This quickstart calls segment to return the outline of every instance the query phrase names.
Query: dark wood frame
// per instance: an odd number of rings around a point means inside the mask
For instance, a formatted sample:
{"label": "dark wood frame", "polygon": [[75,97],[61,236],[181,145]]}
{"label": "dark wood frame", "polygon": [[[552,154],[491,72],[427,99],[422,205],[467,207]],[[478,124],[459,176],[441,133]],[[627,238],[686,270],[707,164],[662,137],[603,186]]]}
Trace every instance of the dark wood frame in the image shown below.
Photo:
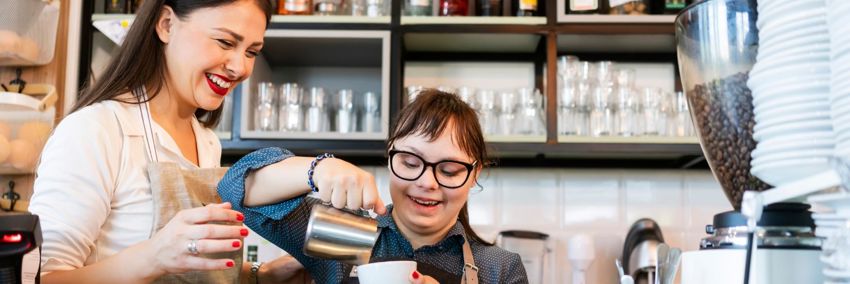
{"label": "dark wood frame", "polygon": [[[545,92],[547,102],[556,102],[557,92],[555,88],[543,88],[543,81],[555,82],[557,74],[553,67],[544,72],[543,65],[555,66],[559,53],[557,44],[558,34],[631,35],[673,35],[674,25],[657,23],[635,24],[610,23],[568,24],[557,22],[557,0],[545,0],[546,25],[401,25],[402,0],[392,0],[390,23],[384,24],[294,23],[272,23],[269,29],[346,30],[390,30],[390,121],[402,106],[404,67],[405,61],[490,61],[507,62],[512,61],[535,62],[535,85]],[[587,143],[558,143],[556,103],[548,103],[546,110],[547,132],[545,143],[490,143],[500,165],[526,167],[596,167],[648,168],[707,168],[698,144],[631,144]],[[239,97],[234,97],[232,140],[222,140],[225,162],[232,161],[250,151],[264,147],[285,147],[298,154],[311,155],[326,152],[332,152],[366,164],[385,164],[385,141],[291,140],[280,140],[240,139],[240,116],[242,109]],[[495,53],[407,52],[403,35],[416,33],[472,33],[495,34],[532,34],[541,36],[537,47],[532,53]],[[675,51],[655,53],[578,53],[583,59],[594,60],[601,59],[623,61],[676,62]],[[79,85],[82,89],[90,75],[93,28],[91,24],[82,24],[81,31]],[[89,23],[95,10],[95,1],[84,1],[82,22]]]}

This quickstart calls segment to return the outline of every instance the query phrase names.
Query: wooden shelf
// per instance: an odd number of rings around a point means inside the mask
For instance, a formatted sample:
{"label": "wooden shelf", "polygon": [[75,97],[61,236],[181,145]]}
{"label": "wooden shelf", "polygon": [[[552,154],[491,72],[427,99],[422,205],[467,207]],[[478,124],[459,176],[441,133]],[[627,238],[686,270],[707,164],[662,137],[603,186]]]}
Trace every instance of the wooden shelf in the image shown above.
{"label": "wooden shelf", "polygon": [[546,143],[546,135],[493,135],[491,136],[485,136],[485,141],[489,143]]}
{"label": "wooden shelf", "polygon": [[401,19],[401,25],[546,25],[546,17],[449,17],[427,16],[403,16]]}
{"label": "wooden shelf", "polygon": [[[305,16],[295,15],[291,16],[287,15],[273,15],[268,26],[270,30],[279,29],[338,29],[342,30],[355,29],[380,29],[387,30],[391,21],[389,16],[374,17],[354,16]],[[111,20],[126,20],[131,21],[135,18],[135,14],[93,14],[91,18],[92,22],[96,21]]]}
{"label": "wooden shelf", "polygon": [[562,135],[558,137],[558,143],[587,143],[610,144],[692,144],[699,145],[699,141],[697,137],[675,137],[653,136],[620,137],[612,136],[601,137],[579,136],[566,136]]}
{"label": "wooden shelf", "polygon": [[353,132],[349,133],[327,132],[309,133],[311,132],[278,132],[256,131],[243,131],[240,136],[245,139],[304,139],[327,140],[343,141],[354,140],[375,140],[382,141],[386,139],[386,135],[382,133],[375,133]]}
{"label": "wooden shelf", "polygon": [[33,174],[35,169],[23,170],[16,168],[15,168],[10,165],[6,164],[7,165],[0,165],[0,175],[22,175]]}
{"label": "wooden shelf", "polygon": [[271,23],[313,23],[336,24],[390,24],[390,17],[388,16],[375,17],[355,16],[327,16],[297,15],[274,15],[271,19]]}
{"label": "wooden shelf", "polygon": [[676,19],[676,15],[633,15],[635,16],[627,15],[565,15],[558,18],[558,22],[562,24],[578,24],[576,23],[585,24],[668,24],[672,25]]}
{"label": "wooden shelf", "polygon": [[[332,70],[338,73],[380,70],[380,92],[387,101],[381,112],[388,116],[382,125],[389,125],[389,118],[396,114],[401,104],[404,64],[413,61],[437,61],[512,62],[532,63],[541,70],[553,48],[556,54],[580,54],[584,58],[598,60],[634,56],[633,62],[666,62],[675,61],[675,15],[626,16],[612,15],[563,15],[562,7],[567,1],[546,1],[547,9],[556,10],[547,17],[424,17],[400,16],[398,6],[393,17],[313,16],[272,16],[266,36],[262,59],[256,64],[253,78],[245,83],[260,81],[306,80],[294,74]],[[547,142],[547,135],[534,136],[485,136],[494,158],[504,161],[503,166],[555,166],[562,167],[589,166],[678,168],[691,166],[703,156],[696,137],[590,137],[560,136]],[[232,131],[218,132],[226,161],[232,161],[251,151],[266,147],[282,147],[301,155],[333,153],[347,159],[372,161],[377,164],[386,163],[385,133],[376,134],[362,133],[287,133],[248,131],[249,110],[241,109],[241,97],[234,105],[234,125]],[[96,9],[90,5],[91,20],[134,20],[134,14],[91,14]],[[258,76],[257,67],[268,69],[268,77]],[[83,65],[90,65],[91,55],[82,54]],[[534,75],[537,81],[546,77],[546,71]],[[372,76],[368,74],[342,77],[348,79]],[[311,79],[310,85],[328,85]],[[92,46],[83,45],[82,50]]]}
{"label": "wooden shelf", "polygon": [[92,21],[109,20],[132,20],[135,18],[135,14],[93,14],[91,18]]}

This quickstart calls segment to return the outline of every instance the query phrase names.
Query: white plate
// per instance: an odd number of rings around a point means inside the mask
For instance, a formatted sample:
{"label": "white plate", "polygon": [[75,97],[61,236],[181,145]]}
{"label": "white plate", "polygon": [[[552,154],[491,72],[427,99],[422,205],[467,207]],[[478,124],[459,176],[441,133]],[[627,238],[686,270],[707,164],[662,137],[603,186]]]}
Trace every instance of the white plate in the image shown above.
{"label": "white plate", "polygon": [[795,104],[774,104],[774,106],[760,107],[756,111],[754,108],[756,123],[781,120],[784,121],[792,119],[815,116],[824,117],[828,118],[830,114],[829,104],[821,102],[810,102],[806,101]]}
{"label": "white plate", "polygon": [[761,31],[759,31],[760,43],[768,44],[772,44],[774,42],[782,42],[790,40],[804,36],[813,34],[823,32],[824,27],[817,25],[814,25],[795,29],[786,29],[780,32],[772,32],[769,34],[765,34]]}
{"label": "white plate", "polygon": [[[755,117],[756,127],[767,128],[782,124],[794,123],[798,122],[802,123],[804,122],[831,121],[828,109],[820,111],[798,112],[785,112],[786,115],[782,115],[782,112],[774,112],[756,113]],[[789,109],[794,110],[791,106]]]}
{"label": "white plate", "polygon": [[839,232],[837,228],[831,227],[816,227],[815,231],[815,235],[819,237],[827,238],[832,237],[837,233]]}
{"label": "white plate", "polygon": [[836,143],[835,137],[835,133],[831,131],[822,131],[820,132],[811,132],[798,134],[794,134],[784,135],[780,137],[774,138],[770,140],[764,145],[772,145],[777,144],[779,145],[800,143],[798,142],[802,141],[808,143],[814,143],[818,144],[829,143]]}
{"label": "white plate", "polygon": [[751,81],[758,82],[765,80],[775,81],[782,80],[796,76],[814,75],[812,76],[820,75],[829,78],[830,74],[830,62],[813,62],[811,63],[798,65],[777,67],[778,68],[760,70],[757,72],[751,72],[750,75]]}
{"label": "white plate", "polygon": [[823,270],[824,276],[837,279],[846,280],[850,279],[850,271],[841,271],[829,269],[825,269]]}
{"label": "white plate", "polygon": [[786,144],[788,147],[774,146],[761,146],[765,143],[762,142],[755,148],[751,154],[751,158],[776,156],[794,154],[804,155],[817,154],[815,153],[830,155],[834,152],[834,148],[835,144],[831,143],[815,144]]}
{"label": "white plate", "polygon": [[781,9],[774,11],[766,11],[764,15],[760,13],[760,19],[766,19],[756,23],[759,30],[768,29],[775,27],[798,26],[798,23],[803,22],[811,22],[811,19],[825,19],[827,11],[824,4],[809,5],[808,7],[803,7],[792,9],[794,7],[789,7],[785,10]]}
{"label": "white plate", "polygon": [[792,93],[806,91],[829,91],[830,84],[836,80],[831,80],[830,77],[823,74],[816,74],[812,75],[805,75],[789,78],[785,78],[781,80],[748,80],[747,84],[750,89],[759,95],[763,93]]}
{"label": "white plate", "polygon": [[814,34],[807,36],[788,40],[784,42],[780,43],[759,46],[759,53],[762,54],[760,58],[768,58],[785,56],[791,54],[799,54],[809,52],[830,51],[830,46],[829,37],[826,35]]}
{"label": "white plate", "polygon": [[817,227],[823,227],[838,228],[845,227],[849,224],[847,220],[815,220],[815,223]]}
{"label": "white plate", "polygon": [[[828,35],[830,31],[825,19],[808,19],[801,23],[794,23],[793,25],[777,26],[759,30],[759,52],[758,56],[764,56],[770,54],[760,54],[764,51],[774,50],[775,45],[782,45],[789,42],[793,42],[797,45],[808,43],[832,43],[829,37],[825,42],[823,35]],[[799,31],[801,30],[806,31],[806,34]],[[836,40],[836,42],[841,42],[841,40]],[[760,47],[765,46],[765,48]]]}
{"label": "white plate", "polygon": [[758,59],[771,55],[768,51],[776,51],[776,45],[785,46],[787,47],[790,42],[795,45],[816,44],[825,44],[842,43],[844,39],[823,38],[830,33],[829,26],[826,25],[825,19],[813,19],[797,25],[791,26],[775,27],[759,31],[759,48]]}
{"label": "white plate", "polygon": [[[825,131],[801,132],[783,133],[779,135],[767,137],[758,136],[754,135],[754,140],[759,143],[763,143],[767,141],[783,139],[790,137],[802,136],[811,135],[816,135],[819,137],[831,136],[834,139],[836,139],[835,133],[830,130]],[[835,140],[836,146],[839,140]]]}
{"label": "white plate", "polygon": [[831,82],[831,77],[823,74],[799,74],[796,76],[785,78],[778,80],[771,78],[768,80],[754,80],[751,75],[748,79],[747,85],[753,90],[759,90],[757,91],[776,89],[783,89],[800,85],[815,87],[826,85],[827,87]]}
{"label": "white plate", "polygon": [[823,63],[812,64],[805,66],[789,66],[755,72],[751,72],[748,83],[749,85],[758,89],[769,84],[776,84],[784,80],[788,80],[786,85],[803,83],[805,78],[810,80],[808,81],[830,81],[829,62],[821,62]]}
{"label": "white plate", "polygon": [[806,200],[811,203],[818,203],[826,206],[834,210],[835,214],[845,214],[850,213],[850,194],[841,192],[837,193],[823,194],[811,196]]}
{"label": "white plate", "polygon": [[830,220],[845,221],[850,220],[850,216],[845,216],[833,213],[813,213],[811,217],[815,220]]}
{"label": "white plate", "polygon": [[796,161],[811,158],[827,158],[832,156],[834,152],[831,148],[827,150],[819,150],[797,151],[775,152],[767,153],[763,155],[755,156],[757,155],[752,155],[752,161],[751,165],[755,167],[764,165],[768,165],[780,162],[789,161]]}
{"label": "white plate", "polygon": [[799,54],[795,54],[781,57],[770,57],[760,61],[757,61],[752,70],[751,73],[761,73],[766,71],[784,67],[799,66],[803,66],[820,62],[829,63],[830,57],[830,52],[819,51],[817,52],[808,52]]}
{"label": "white plate", "polygon": [[751,173],[755,176],[773,186],[780,186],[824,171],[830,168],[827,159],[802,159],[800,160],[786,161],[769,163],[752,168]]}
{"label": "white plate", "polygon": [[[788,93],[769,95],[773,91],[757,92],[754,95],[761,93],[763,94],[767,93],[767,95],[761,95],[753,98],[754,107],[754,111],[758,111],[762,112],[767,111],[772,108],[791,106],[797,104],[804,104],[802,103],[818,105],[819,104],[823,105],[824,104],[828,106],[830,102],[827,97],[825,97],[821,94],[826,90],[821,89],[817,92],[807,93],[803,91],[794,91],[792,90]],[[775,91],[776,92],[782,92],[780,91]]]}
{"label": "white plate", "polygon": [[839,112],[843,112],[849,109],[850,109],[850,99],[845,95],[838,98],[835,98],[832,102],[831,106],[831,110]]}
{"label": "white plate", "polygon": [[818,120],[816,121],[807,121],[786,123],[775,125],[761,126],[757,124],[753,128],[753,132],[760,132],[767,137],[776,137],[768,134],[775,132],[793,132],[802,133],[818,131],[832,131],[832,121],[828,120]]}
{"label": "white plate", "polygon": [[821,5],[826,6],[826,3],[822,0],[808,0],[794,1],[772,0],[768,1],[762,0],[758,2],[757,10],[760,15],[767,15],[775,13],[780,13],[787,10],[792,9],[797,9],[811,7],[815,5]]}

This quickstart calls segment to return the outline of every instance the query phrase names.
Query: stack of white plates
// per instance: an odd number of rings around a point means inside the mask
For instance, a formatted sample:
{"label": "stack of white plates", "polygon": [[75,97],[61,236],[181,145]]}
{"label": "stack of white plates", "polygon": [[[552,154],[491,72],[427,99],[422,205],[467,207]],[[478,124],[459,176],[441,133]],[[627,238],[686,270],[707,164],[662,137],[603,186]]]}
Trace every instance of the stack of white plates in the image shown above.
{"label": "stack of white plates", "polygon": [[830,99],[831,105],[831,113],[833,120],[833,126],[836,133],[837,141],[836,154],[850,160],[850,15],[850,1],[844,0],[830,0],[827,4],[828,6],[827,13],[828,28],[830,36],[832,74]]}
{"label": "stack of white plates", "polygon": [[[836,147],[833,154],[850,160],[850,17],[847,16],[850,11],[850,1],[844,0],[826,0],[828,29],[830,37],[831,85],[829,100],[833,128],[836,135]],[[824,238],[821,260],[825,263],[824,275],[830,283],[850,283],[850,194],[843,192],[815,195],[808,198],[809,202],[816,203],[832,209],[831,213],[813,214],[816,225],[816,235]]]}
{"label": "stack of white plates", "polygon": [[[830,39],[826,18],[827,11],[825,0],[758,0],[758,10],[759,48],[756,63],[751,71],[748,85],[752,91],[755,123],[753,136],[758,143],[752,154],[752,174],[772,185],[779,186],[829,169],[828,157],[833,156],[836,139],[830,114]],[[847,106],[850,113],[850,102]]]}
{"label": "stack of white plates", "polygon": [[832,212],[828,213],[812,214],[816,227],[815,235],[824,238],[821,259],[824,264],[824,275],[829,282],[836,283],[846,283],[850,282],[850,236],[850,202],[850,194],[844,192],[824,194],[809,197],[809,202],[816,203],[832,208]]}

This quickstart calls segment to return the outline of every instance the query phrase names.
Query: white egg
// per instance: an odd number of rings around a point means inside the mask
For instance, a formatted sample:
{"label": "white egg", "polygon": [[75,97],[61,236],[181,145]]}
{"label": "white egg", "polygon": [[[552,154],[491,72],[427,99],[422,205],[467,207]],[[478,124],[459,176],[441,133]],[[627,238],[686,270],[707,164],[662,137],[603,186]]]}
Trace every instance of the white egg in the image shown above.
{"label": "white egg", "polygon": [[0,165],[8,159],[11,152],[11,146],[6,136],[4,136],[0,134]]}
{"label": "white egg", "polygon": [[36,42],[28,38],[21,38],[19,44],[18,55],[26,60],[35,62],[35,61],[39,60],[39,55],[40,51],[39,47]]}
{"label": "white egg", "polygon": [[26,139],[39,148],[41,148],[46,141],[52,129],[50,125],[46,123],[39,121],[32,121],[24,124],[19,128],[17,138],[20,139]]}
{"label": "white egg", "polygon": [[10,30],[0,30],[0,52],[17,52],[19,48],[20,44],[20,38],[18,34]]}
{"label": "white egg", "polygon": [[0,135],[1,135],[7,138],[7,139],[12,137],[11,136],[12,129],[10,125],[4,122],[0,121]]}
{"label": "white egg", "polygon": [[13,167],[23,170],[32,170],[38,157],[38,154],[36,148],[33,143],[28,140],[22,139],[17,139],[12,141],[11,142],[11,153],[8,159],[9,163],[11,163]]}

